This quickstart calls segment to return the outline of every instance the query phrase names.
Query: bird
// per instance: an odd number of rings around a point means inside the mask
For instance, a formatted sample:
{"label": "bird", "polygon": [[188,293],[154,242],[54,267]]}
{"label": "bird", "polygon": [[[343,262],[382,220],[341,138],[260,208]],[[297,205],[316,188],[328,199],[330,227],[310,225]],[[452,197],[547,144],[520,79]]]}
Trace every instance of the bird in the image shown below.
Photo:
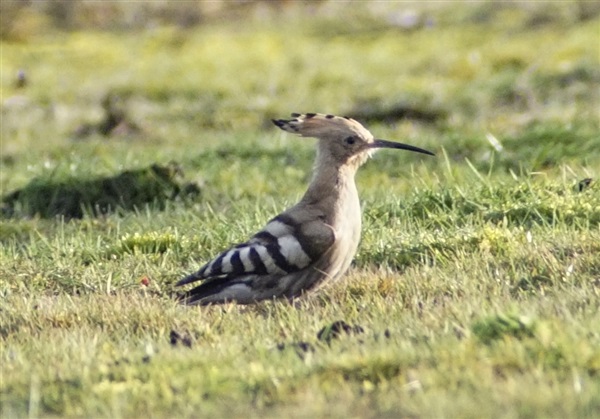
{"label": "bird", "polygon": [[314,291],[326,282],[336,280],[348,270],[357,251],[361,234],[361,209],[355,181],[355,173],[377,149],[385,148],[411,151],[431,155],[435,153],[414,146],[375,138],[362,124],[352,118],[318,113],[291,113],[291,119],[272,119],[273,123],[282,130],[304,137],[317,138],[317,151],[312,179],[304,195],[298,203],[273,218],[246,242],[238,244],[224,251],[194,273],[183,278],[176,283],[178,287],[201,281],[199,285],[181,295],[182,303],[190,305],[206,305],[227,303],[252,304],[265,300],[282,299],[293,300]]}

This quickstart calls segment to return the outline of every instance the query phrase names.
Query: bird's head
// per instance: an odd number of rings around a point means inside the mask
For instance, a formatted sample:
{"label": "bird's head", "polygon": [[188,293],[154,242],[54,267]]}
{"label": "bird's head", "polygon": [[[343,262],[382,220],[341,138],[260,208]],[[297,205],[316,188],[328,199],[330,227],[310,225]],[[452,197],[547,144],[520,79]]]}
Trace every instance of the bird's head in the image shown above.
{"label": "bird's head", "polygon": [[274,124],[283,130],[305,137],[311,137],[319,139],[319,153],[325,153],[340,164],[350,164],[357,167],[363,164],[374,151],[381,148],[387,148],[407,150],[432,155],[432,152],[410,145],[375,138],[364,126],[352,118],[313,113],[300,114],[295,113],[291,114],[293,119],[286,120],[282,119],[273,120]]}

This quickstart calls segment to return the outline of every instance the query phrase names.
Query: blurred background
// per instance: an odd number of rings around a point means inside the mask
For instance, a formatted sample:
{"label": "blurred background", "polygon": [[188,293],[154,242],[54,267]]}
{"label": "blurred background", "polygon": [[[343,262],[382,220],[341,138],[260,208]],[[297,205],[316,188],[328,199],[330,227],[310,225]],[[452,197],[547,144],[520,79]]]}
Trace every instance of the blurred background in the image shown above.
{"label": "blurred background", "polygon": [[[240,158],[259,149],[264,153],[282,146],[285,137],[270,124],[270,118],[287,116],[291,112],[322,112],[352,116],[378,132],[380,136],[445,152],[450,160],[463,163],[466,158],[479,169],[500,171],[545,170],[565,163],[596,164],[591,152],[598,144],[600,89],[600,3],[587,1],[556,2],[504,1],[462,2],[276,1],[144,2],[99,2],[57,0],[49,1],[5,1],[1,2],[2,174],[2,192],[21,187],[36,176],[72,176],[112,174],[119,170],[175,161],[197,170],[207,151],[214,150],[223,158],[234,152]],[[312,159],[312,143],[293,143],[298,159]],[[382,158],[381,165],[393,168],[413,157],[405,154]],[[289,168],[291,178],[303,183],[305,176]]]}

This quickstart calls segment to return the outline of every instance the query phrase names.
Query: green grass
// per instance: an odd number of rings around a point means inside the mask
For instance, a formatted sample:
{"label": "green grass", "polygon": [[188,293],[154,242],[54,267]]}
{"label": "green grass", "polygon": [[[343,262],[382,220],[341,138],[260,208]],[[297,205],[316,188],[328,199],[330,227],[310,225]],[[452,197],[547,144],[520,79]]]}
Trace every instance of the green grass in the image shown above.
{"label": "green grass", "polygon": [[[249,23],[210,21],[194,29],[163,27],[134,32],[76,31],[2,41],[2,146],[0,185],[3,197],[23,188],[31,200],[57,189],[89,192],[91,198],[79,201],[82,219],[5,211],[0,219],[0,410],[2,417],[180,417],[328,417],[599,417],[600,411],[600,156],[598,16],[577,20],[573,4],[529,7],[486,4],[421,9],[436,22],[432,27],[405,31],[388,23],[393,4],[375,13],[362,6],[346,10],[327,5],[311,18],[299,6]],[[226,247],[240,241],[299,198],[310,178],[314,141],[285,135],[269,124],[269,118],[305,111],[351,114],[353,110],[385,112],[401,106],[440,113],[435,122],[374,120],[367,124],[377,137],[406,142],[436,151],[436,158],[382,150],[358,174],[357,181],[364,207],[362,243],[347,277],[294,304],[279,301],[250,306],[184,307],[177,304],[174,282]],[[176,161],[183,182],[198,184],[199,193],[185,199],[161,200],[116,201],[117,211],[94,213],[94,184]],[[84,124],[100,124],[105,117],[102,102],[108,94],[117,95],[126,114],[141,130],[133,133],[78,137],[73,133]],[[25,68],[31,82],[22,90],[12,86],[18,68]],[[328,327],[341,319],[353,330],[333,336]],[[588,187],[578,187],[585,178],[593,178]],[[503,146],[495,150],[490,135]]]}

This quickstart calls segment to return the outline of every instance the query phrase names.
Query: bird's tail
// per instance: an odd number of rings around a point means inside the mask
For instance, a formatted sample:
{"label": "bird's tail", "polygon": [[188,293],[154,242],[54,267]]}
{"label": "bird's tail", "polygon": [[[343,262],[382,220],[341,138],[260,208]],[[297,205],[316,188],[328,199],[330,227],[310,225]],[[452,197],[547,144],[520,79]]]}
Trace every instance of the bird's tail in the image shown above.
{"label": "bird's tail", "polygon": [[200,275],[199,277],[199,272],[196,272],[185,277],[178,281],[175,285],[177,287],[189,284],[190,283],[203,279]]}
{"label": "bird's tail", "polygon": [[180,300],[183,304],[190,305],[204,305],[209,304],[214,301],[208,297],[216,295],[227,286],[224,284],[220,284],[216,283],[212,282],[206,282],[186,292],[181,296]]}
{"label": "bird's tail", "polygon": [[239,304],[246,304],[256,302],[253,296],[253,291],[251,287],[243,281],[238,281],[225,277],[223,278],[211,279],[188,291],[179,298],[181,302],[188,305],[200,305],[217,304],[231,302],[235,302]]}

